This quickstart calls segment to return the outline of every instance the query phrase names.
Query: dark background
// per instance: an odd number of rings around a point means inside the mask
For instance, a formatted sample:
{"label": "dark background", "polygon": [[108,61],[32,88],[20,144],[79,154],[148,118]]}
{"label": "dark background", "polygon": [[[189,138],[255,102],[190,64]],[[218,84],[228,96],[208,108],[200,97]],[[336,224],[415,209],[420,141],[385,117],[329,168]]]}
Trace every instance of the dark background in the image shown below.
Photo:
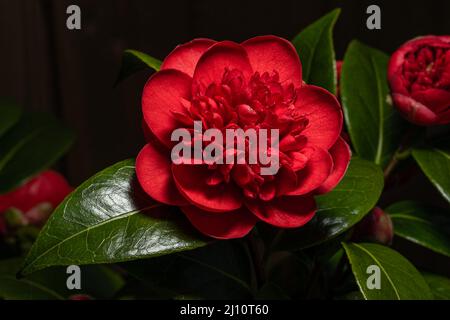
{"label": "dark background", "polygon": [[[335,42],[337,57],[342,58],[348,43],[355,38],[390,53],[408,39],[424,34],[450,34],[450,0],[404,1],[336,1],[314,0],[267,1],[205,0],[178,1],[126,0],[0,0],[0,97],[10,97],[26,109],[52,112],[64,120],[77,133],[77,142],[68,154],[57,166],[75,186],[96,172],[117,161],[136,156],[144,142],[141,132],[140,94],[149,72],[142,72],[113,87],[120,65],[122,52],[128,48],[141,50],[161,60],[177,45],[197,37],[239,41],[261,34],[273,34],[290,39],[304,27],[334,8],[343,8],[335,30]],[[407,187],[395,188],[395,194],[405,198],[426,197],[429,203],[443,201],[437,193],[429,194],[423,190],[435,190],[420,173]],[[382,30],[368,30],[366,26],[366,7],[374,3],[381,7]],[[71,30],[66,29],[66,9],[72,3],[81,7],[82,30]],[[436,260],[436,268],[447,274],[450,268],[440,264],[439,256]]]}

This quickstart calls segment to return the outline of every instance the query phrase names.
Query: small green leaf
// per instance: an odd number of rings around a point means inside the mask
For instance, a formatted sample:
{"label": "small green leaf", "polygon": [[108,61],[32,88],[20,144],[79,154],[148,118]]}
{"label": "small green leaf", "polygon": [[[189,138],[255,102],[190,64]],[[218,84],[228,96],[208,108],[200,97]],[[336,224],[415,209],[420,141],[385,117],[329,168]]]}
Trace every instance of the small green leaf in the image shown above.
{"label": "small green leaf", "polygon": [[392,106],[387,80],[387,66],[389,58],[385,53],[367,46],[357,41],[353,41],[349,46],[345,55],[342,69],[341,82],[341,98],[347,127],[354,147],[358,155],[383,167],[387,164],[398,146],[406,124]]}
{"label": "small green leaf", "polygon": [[335,237],[349,229],[364,217],[376,204],[381,194],[384,184],[383,175],[379,167],[368,161],[354,157],[351,161],[349,167],[345,176],[335,189],[324,195],[316,197],[318,208],[317,212],[314,218],[304,226],[293,230],[285,229],[282,234],[278,243],[277,248],[290,249],[297,249],[304,248],[319,244]]}
{"label": "small green leaf", "polygon": [[442,148],[431,148],[429,149],[414,149],[412,153],[414,158],[417,162],[422,170],[432,183],[447,201],[450,202],[450,151]]}
{"label": "small green leaf", "polygon": [[[427,300],[433,298],[431,291],[422,276],[410,262],[397,252],[385,246],[371,243],[342,243],[350,262],[351,268],[361,292],[366,300]],[[380,288],[369,288],[368,284],[374,284],[377,272],[370,269],[367,269],[371,266],[375,266],[379,268],[380,283]]]}
{"label": "small green leaf", "polygon": [[431,290],[433,294],[435,299],[440,300],[450,300],[450,279],[442,276],[429,273],[422,273],[422,274],[424,278]]}
{"label": "small green leaf", "polygon": [[450,257],[450,217],[441,209],[428,206],[412,201],[403,201],[390,206],[385,210],[389,213],[394,225],[394,231],[396,235],[441,254],[445,255]]}
{"label": "small green leaf", "polygon": [[155,71],[159,71],[162,63],[161,61],[146,54],[142,52],[135,50],[129,49],[124,51],[122,58],[122,66],[115,84],[117,84],[126,78],[135,73],[144,69],[150,68]]}
{"label": "small green leaf", "polygon": [[33,114],[25,114],[17,124],[0,139],[0,193],[5,193],[18,186],[25,180],[43,170],[49,167],[65,153],[74,141],[74,136],[73,132],[64,126],[56,119],[52,116],[48,114],[35,113]]}
{"label": "small green leaf", "polygon": [[333,29],[340,13],[340,9],[335,9],[307,27],[296,36],[292,41],[300,57],[302,64],[303,79],[306,83],[320,86],[335,94],[337,81],[335,59],[335,55],[333,41]]}
{"label": "small green leaf", "polygon": [[163,207],[150,200],[148,196],[142,192],[135,176],[134,160],[128,160],[118,163],[102,171],[86,181],[72,193],[64,201],[54,212],[44,227],[26,259],[22,274],[26,275],[37,270],[56,265],[112,263],[158,256],[193,249],[208,244],[190,225],[181,213],[170,207]]}
{"label": "small green leaf", "polygon": [[9,101],[5,100],[1,99],[3,100],[0,100],[0,137],[4,134],[18,122],[22,114],[22,109],[17,106],[13,103]]}

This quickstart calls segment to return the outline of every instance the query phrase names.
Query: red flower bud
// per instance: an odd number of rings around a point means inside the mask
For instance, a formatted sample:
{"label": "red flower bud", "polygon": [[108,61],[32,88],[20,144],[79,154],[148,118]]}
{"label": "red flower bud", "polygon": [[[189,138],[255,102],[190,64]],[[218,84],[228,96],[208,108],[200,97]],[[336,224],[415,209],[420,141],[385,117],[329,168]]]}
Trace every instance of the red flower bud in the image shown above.
{"label": "red flower bud", "polygon": [[376,206],[364,219],[357,224],[355,228],[352,236],[352,240],[361,242],[365,241],[378,243],[388,245],[392,243],[393,235],[393,225],[390,217],[383,210]]}
{"label": "red flower bud", "polygon": [[389,63],[388,72],[388,78],[391,89],[392,98],[396,108],[411,122],[420,125],[433,125],[450,123],[450,36],[426,36],[414,39],[407,42],[398,49],[392,56]]}
{"label": "red flower bud", "polygon": [[35,225],[39,225],[45,222],[51,212],[73,189],[67,182],[65,178],[57,172],[48,170],[42,173],[28,181],[18,188],[6,194],[0,196],[0,215],[4,215],[5,212],[13,208],[16,209],[22,213],[22,218],[29,223]]}

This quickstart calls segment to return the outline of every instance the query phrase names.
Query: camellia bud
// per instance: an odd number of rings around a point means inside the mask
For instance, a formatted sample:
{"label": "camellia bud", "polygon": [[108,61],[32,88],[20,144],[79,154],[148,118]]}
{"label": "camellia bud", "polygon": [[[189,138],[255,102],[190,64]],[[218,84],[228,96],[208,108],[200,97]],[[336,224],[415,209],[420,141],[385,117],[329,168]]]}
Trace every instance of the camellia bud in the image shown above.
{"label": "camellia bud", "polygon": [[373,242],[388,245],[392,244],[393,234],[393,225],[390,217],[379,207],[375,207],[363,220],[356,225],[352,238],[353,241],[364,242],[362,241]]}

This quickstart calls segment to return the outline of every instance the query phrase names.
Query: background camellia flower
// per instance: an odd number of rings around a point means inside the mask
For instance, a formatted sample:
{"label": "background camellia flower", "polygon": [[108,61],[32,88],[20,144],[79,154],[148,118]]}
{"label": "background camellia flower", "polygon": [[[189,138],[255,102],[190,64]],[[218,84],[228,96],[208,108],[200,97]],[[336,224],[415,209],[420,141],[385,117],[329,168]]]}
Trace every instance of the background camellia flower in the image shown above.
{"label": "background camellia flower", "polygon": [[[3,220],[4,216],[7,211],[21,215],[21,218],[25,223],[33,225],[42,225],[51,213],[64,199],[73,189],[62,175],[52,170],[48,170],[31,179],[18,188],[6,194],[0,195],[0,220]],[[4,220],[0,225],[5,225]]]}
{"label": "background camellia flower", "polygon": [[419,125],[428,125],[445,124],[450,123],[450,36],[424,36],[408,41],[397,50],[392,56],[389,63],[388,72],[388,78],[390,85],[394,104],[403,115],[410,121]]}
{"label": "background camellia flower", "polygon": [[[197,39],[176,48],[164,61],[160,70],[149,79],[143,91],[142,104],[144,119],[149,130],[146,135],[151,139],[137,156],[136,167],[137,177],[144,190],[154,199],[165,204],[179,206],[193,225],[204,234],[212,237],[224,239],[244,237],[259,220],[281,228],[301,227],[314,216],[316,209],[314,194],[327,192],[333,189],[343,177],[350,161],[350,149],[340,135],[343,121],[341,108],[335,96],[322,88],[305,84],[302,80],[302,69],[298,54],[289,41],[273,36],[259,36],[239,44],[229,41],[217,42],[207,39]],[[228,128],[258,129],[280,129],[280,169],[276,175],[266,176],[260,174],[261,166],[257,164],[199,164],[171,164],[170,152],[175,143],[171,141],[171,133],[178,128],[192,129],[194,120],[202,121],[203,129],[216,128],[222,131]]]}

